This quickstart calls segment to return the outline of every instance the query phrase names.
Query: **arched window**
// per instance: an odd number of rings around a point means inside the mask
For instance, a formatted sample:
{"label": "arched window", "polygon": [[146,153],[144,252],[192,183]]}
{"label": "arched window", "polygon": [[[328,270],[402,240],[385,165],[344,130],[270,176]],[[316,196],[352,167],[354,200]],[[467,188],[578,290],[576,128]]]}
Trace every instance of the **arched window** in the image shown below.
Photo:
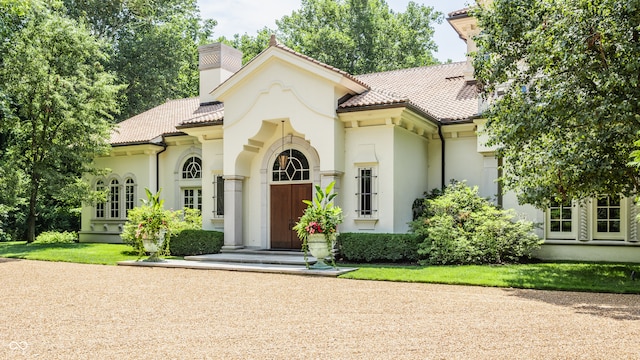
{"label": "arched window", "polygon": [[182,179],[201,179],[202,167],[201,159],[195,156],[192,156],[186,160],[183,166],[182,171]]}
{"label": "arched window", "polygon": [[[105,204],[104,202],[100,202],[96,204],[95,211],[96,209],[95,217],[98,218],[104,218],[105,216]],[[97,180],[95,190],[99,192],[101,192],[105,190],[105,184],[103,180]]]}
{"label": "arched window", "polygon": [[120,218],[120,185],[118,179],[112,179],[109,186],[109,196],[110,218]]}
{"label": "arched window", "polygon": [[[273,165],[272,172],[272,181],[276,182],[283,181],[304,181],[310,179],[310,169],[308,159],[299,151],[294,149],[290,149],[284,151],[278,155]],[[282,156],[286,156],[286,160],[282,168],[280,162]]]}
{"label": "arched window", "polygon": [[128,216],[129,209],[130,210],[132,210],[135,206],[135,183],[133,179],[128,177],[125,181],[125,215]]}

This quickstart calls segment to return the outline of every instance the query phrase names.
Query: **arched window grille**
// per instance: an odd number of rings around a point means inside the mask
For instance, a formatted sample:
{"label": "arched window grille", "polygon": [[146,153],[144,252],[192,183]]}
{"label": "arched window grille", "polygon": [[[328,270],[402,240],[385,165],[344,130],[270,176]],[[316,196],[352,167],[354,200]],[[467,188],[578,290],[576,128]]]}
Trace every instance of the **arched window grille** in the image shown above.
{"label": "arched window grille", "polygon": [[201,159],[195,156],[191,156],[184,164],[182,170],[182,179],[201,179],[202,167]]}
{"label": "arched window grille", "polygon": [[[276,182],[285,181],[304,181],[310,179],[310,169],[308,160],[300,151],[293,149],[282,151],[274,162],[272,169],[272,181]],[[279,160],[280,155],[284,155],[287,157],[285,166],[281,168]]]}

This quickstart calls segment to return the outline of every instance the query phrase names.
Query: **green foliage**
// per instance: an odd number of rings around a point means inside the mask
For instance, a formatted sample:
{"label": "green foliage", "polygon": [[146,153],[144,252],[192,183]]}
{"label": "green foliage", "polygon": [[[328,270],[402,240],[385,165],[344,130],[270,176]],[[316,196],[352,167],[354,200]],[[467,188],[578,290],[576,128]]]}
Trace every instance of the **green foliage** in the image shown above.
{"label": "green foliage", "polygon": [[435,188],[428,192],[424,192],[423,197],[415,199],[412,205],[412,209],[413,219],[414,220],[421,216],[426,216],[425,213],[427,210],[425,203],[425,199],[433,199],[443,194],[443,191],[439,188]]}
{"label": "green foliage", "polygon": [[425,201],[426,208],[425,215],[411,223],[412,230],[421,241],[418,250],[422,264],[498,264],[508,262],[517,262],[524,258],[530,258],[533,250],[539,248],[541,241],[533,232],[533,223],[522,220],[514,221],[514,214],[510,211],[499,209],[485,199],[479,196],[477,187],[471,188],[462,182],[454,182],[446,188],[442,196]]}
{"label": "green foliage", "polygon": [[489,144],[499,146],[499,155],[504,159],[503,183],[505,188],[515,190],[523,202],[545,207],[553,200],[580,199],[602,195],[633,195],[640,186],[638,167],[628,163],[640,130],[640,56],[640,0],[607,0],[594,2],[589,0],[496,0],[476,13],[482,33],[477,38],[478,49],[474,62],[477,77],[484,87],[486,99],[491,99],[498,88],[503,87],[507,91],[501,98],[495,99],[486,113]]}
{"label": "green foliage", "polygon": [[216,24],[213,20],[201,20],[196,0],[166,0],[142,1],[64,0],[68,15],[73,18],[87,23],[93,34],[104,41],[111,56],[106,66],[117,75],[118,81],[127,85],[120,97],[121,112],[119,120],[123,120],[163,103],[168,99],[198,96],[198,46],[207,42]]}
{"label": "green foliage", "polygon": [[143,239],[153,239],[159,247],[162,246],[161,255],[169,255],[169,245],[173,227],[177,214],[169,210],[163,209],[164,200],[160,200],[160,190],[155,195],[147,188],[145,188],[147,199],[142,199],[142,205],[129,210],[127,217],[127,221],[124,226],[121,235],[123,242],[131,246],[137,251],[140,256],[144,256],[145,250]]}
{"label": "green foliage", "polygon": [[418,246],[417,237],[413,234],[390,234],[368,233],[341,233],[338,238],[338,245],[344,261],[363,262],[413,262],[418,260],[417,247]]}
{"label": "green foliage", "polygon": [[173,246],[173,237],[179,235],[182,231],[200,229],[202,225],[202,221],[200,211],[196,209],[189,209],[172,211],[163,209],[164,200],[160,199],[160,190],[155,195],[147,188],[145,188],[147,199],[142,199],[142,205],[128,211],[127,220],[124,226],[121,235],[123,242],[133,247],[141,258],[145,253],[143,239],[154,239],[158,245],[162,246],[161,255],[169,255]]}
{"label": "green foliage", "polygon": [[[13,188],[12,203],[27,203],[26,240],[34,241],[37,218],[37,204],[43,200],[51,198],[61,201],[73,202],[72,207],[80,207],[78,199],[85,196],[87,188],[79,186],[82,175],[93,172],[92,163],[94,158],[105,151],[108,145],[106,140],[110,135],[112,114],[117,111],[116,96],[120,88],[114,84],[114,77],[102,68],[107,59],[100,42],[93,38],[83,25],[64,17],[59,12],[59,2],[42,3],[36,0],[18,18],[6,32],[0,44],[0,80],[4,102],[0,114],[2,118],[0,131],[4,149],[0,153],[0,165],[9,166],[14,170],[4,171],[13,179],[18,180],[19,188]],[[5,181],[3,187],[9,187]]]}
{"label": "green foliage", "polygon": [[245,61],[252,58],[266,47],[270,34],[278,34],[279,40],[292,49],[353,74],[360,74],[435,64],[437,62],[432,53],[437,47],[433,39],[433,23],[442,22],[442,15],[432,8],[409,1],[405,12],[393,12],[384,0],[303,0],[300,9],[276,21],[277,30],[261,29],[255,37],[247,35],[236,35],[234,40],[228,42],[243,51]]}
{"label": "green foliage", "polygon": [[186,256],[219,253],[224,243],[224,234],[221,232],[201,230],[183,230],[179,232],[172,238],[171,245],[171,254],[175,256]]}
{"label": "green foliage", "polygon": [[639,264],[559,263],[534,263],[530,264],[503,265],[499,266],[492,265],[486,266],[475,265],[453,266],[402,266],[358,265],[359,270],[339,276],[342,278],[368,280],[465,285],[550,290],[620,293],[629,293],[636,294],[640,293],[637,280],[631,279],[631,272],[640,273],[640,268]]}
{"label": "green foliage", "polygon": [[34,243],[39,244],[46,244],[67,243],[74,243],[78,241],[78,237],[76,233],[68,232],[64,232],[48,231],[47,232],[43,232],[38,235]]}
{"label": "green foliage", "polygon": [[[306,262],[308,249],[308,239],[309,235],[319,233],[324,235],[329,249],[333,249],[333,244],[337,230],[337,226],[343,221],[343,216],[341,208],[336,206],[332,202],[338,193],[331,193],[336,181],[332,181],[324,190],[318,185],[315,186],[315,196],[313,200],[302,200],[308,206],[293,228],[302,242],[302,248]],[[332,262],[334,262],[333,252],[332,254]]]}
{"label": "green foliage", "polygon": [[89,264],[98,264],[115,265],[120,261],[134,260],[138,257],[134,252],[130,251],[130,247],[122,244],[88,243],[69,243],[41,244],[18,242],[2,242],[0,245],[0,257],[47,261],[66,262]]}

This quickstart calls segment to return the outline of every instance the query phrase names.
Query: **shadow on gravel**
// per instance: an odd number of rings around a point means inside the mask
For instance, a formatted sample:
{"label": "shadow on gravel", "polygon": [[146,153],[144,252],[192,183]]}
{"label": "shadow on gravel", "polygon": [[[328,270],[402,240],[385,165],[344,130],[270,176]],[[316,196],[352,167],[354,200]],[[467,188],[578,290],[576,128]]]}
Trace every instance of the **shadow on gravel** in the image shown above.
{"label": "shadow on gravel", "polygon": [[548,291],[514,289],[504,290],[509,292],[511,296],[514,296],[530,300],[539,301],[558,306],[567,307],[572,309],[577,313],[609,318],[617,320],[628,320],[635,321],[640,320],[640,295],[624,294],[584,293],[574,292]]}
{"label": "shadow on gravel", "polygon": [[21,261],[21,259],[4,258],[0,258],[0,265],[1,263],[14,262]]}

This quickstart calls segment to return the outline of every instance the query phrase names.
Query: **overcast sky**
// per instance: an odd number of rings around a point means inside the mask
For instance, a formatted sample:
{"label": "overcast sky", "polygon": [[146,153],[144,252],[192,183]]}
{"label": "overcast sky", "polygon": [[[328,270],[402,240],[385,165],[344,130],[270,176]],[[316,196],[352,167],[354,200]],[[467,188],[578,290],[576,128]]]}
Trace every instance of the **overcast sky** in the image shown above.
{"label": "overcast sky", "polygon": [[[202,18],[217,20],[218,24],[214,31],[214,37],[223,36],[231,39],[235,33],[255,35],[258,30],[264,27],[275,28],[275,20],[289,14],[300,7],[301,0],[198,0]],[[437,58],[443,62],[449,59],[456,61],[465,61],[466,46],[446,20],[440,24],[436,24],[434,38],[438,46]],[[432,7],[445,14],[464,8],[470,0],[415,0],[417,3]],[[409,0],[386,0],[390,7],[397,12],[404,12]]]}

